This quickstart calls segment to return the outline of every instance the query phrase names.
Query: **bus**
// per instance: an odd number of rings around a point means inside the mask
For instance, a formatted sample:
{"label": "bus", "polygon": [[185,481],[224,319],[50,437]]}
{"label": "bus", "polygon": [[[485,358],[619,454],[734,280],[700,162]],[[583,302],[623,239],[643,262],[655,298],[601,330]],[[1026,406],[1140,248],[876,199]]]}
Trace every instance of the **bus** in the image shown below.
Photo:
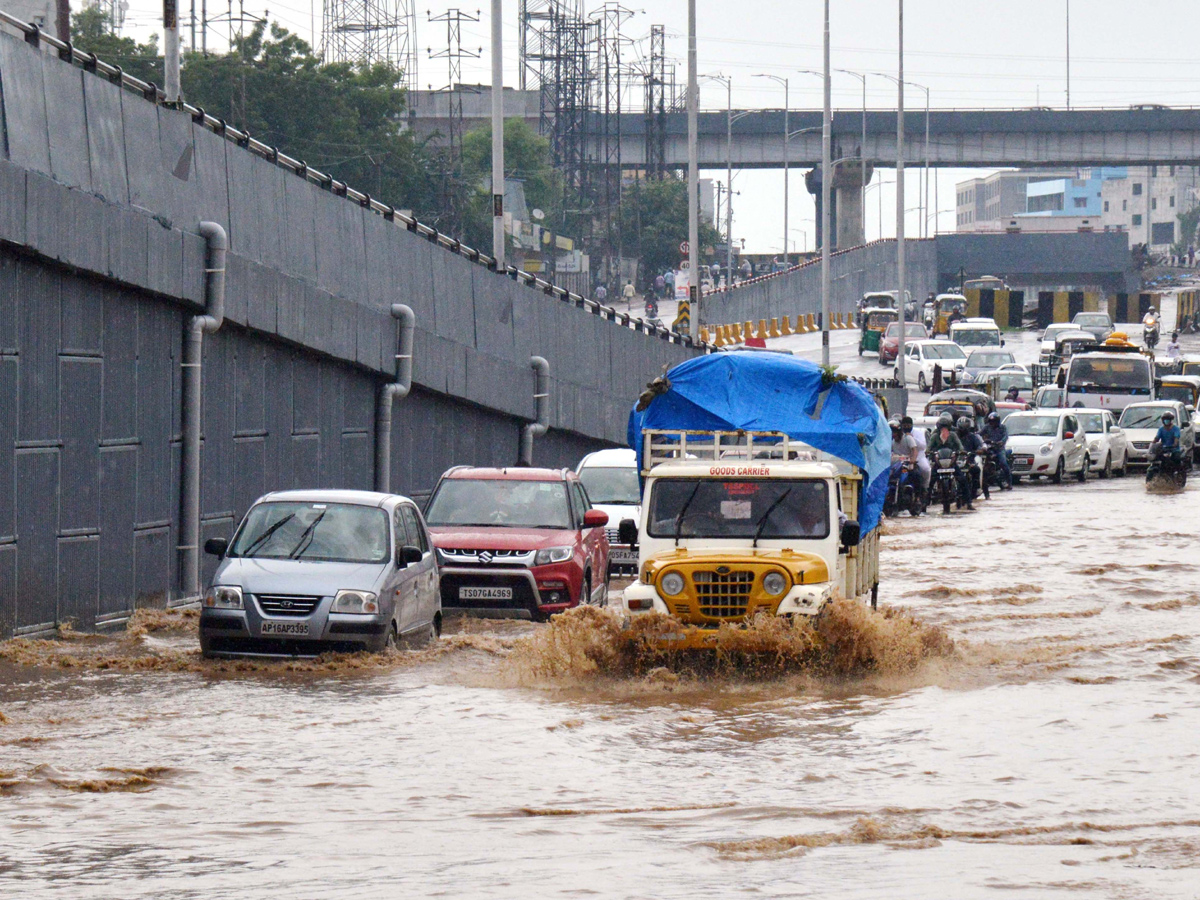
{"label": "bus", "polygon": [[1066,407],[1103,408],[1120,412],[1130,404],[1154,399],[1154,361],[1134,346],[1118,347],[1107,344],[1096,352],[1078,354],[1071,357],[1066,377]]}

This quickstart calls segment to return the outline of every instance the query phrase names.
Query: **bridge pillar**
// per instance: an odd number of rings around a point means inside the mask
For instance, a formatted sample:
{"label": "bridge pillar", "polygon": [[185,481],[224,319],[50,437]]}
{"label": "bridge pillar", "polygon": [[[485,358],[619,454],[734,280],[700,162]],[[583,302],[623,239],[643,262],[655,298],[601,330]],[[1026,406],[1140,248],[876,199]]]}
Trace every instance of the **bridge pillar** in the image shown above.
{"label": "bridge pillar", "polygon": [[838,212],[835,240],[835,247],[842,249],[861,245],[865,243],[865,223],[863,219],[863,207],[862,194],[873,175],[873,165],[858,159],[851,159],[840,163],[835,170],[835,176],[832,187],[836,195],[835,207]]}

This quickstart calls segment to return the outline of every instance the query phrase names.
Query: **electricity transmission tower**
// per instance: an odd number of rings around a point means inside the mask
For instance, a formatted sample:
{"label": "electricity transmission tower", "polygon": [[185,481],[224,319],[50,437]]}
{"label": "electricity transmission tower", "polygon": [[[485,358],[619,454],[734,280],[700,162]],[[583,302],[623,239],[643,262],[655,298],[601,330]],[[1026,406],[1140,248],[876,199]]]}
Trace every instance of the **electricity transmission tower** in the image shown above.
{"label": "electricity transmission tower", "polygon": [[457,229],[461,224],[460,184],[462,180],[463,122],[462,93],[462,60],[479,58],[482,54],[482,47],[477,50],[464,49],[462,45],[462,27],[464,23],[476,23],[480,21],[479,13],[472,15],[454,7],[437,16],[429,15],[429,23],[446,24],[446,49],[435,50],[427,48],[429,59],[446,59],[448,68],[447,85],[441,89],[448,99],[447,153],[443,175],[443,205],[450,227]]}
{"label": "electricity transmission tower", "polygon": [[326,0],[323,11],[321,41],[324,61],[371,65],[378,63],[386,63],[404,71],[403,84],[413,90],[417,85],[416,33],[414,0]]}

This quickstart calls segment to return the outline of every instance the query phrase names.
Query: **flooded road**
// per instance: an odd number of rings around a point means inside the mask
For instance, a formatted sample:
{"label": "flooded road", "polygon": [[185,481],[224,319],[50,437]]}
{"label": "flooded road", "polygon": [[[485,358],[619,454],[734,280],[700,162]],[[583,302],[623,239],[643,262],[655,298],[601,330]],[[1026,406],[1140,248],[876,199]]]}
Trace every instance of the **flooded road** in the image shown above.
{"label": "flooded road", "polygon": [[7,645],[0,679],[0,895],[11,897],[576,897],[1200,897],[1200,652],[1200,594],[1194,561],[1200,514],[1193,487],[1181,496],[1147,495],[1139,477],[1079,485],[1023,487],[982,504],[979,512],[888,522],[881,598],[948,632],[953,653],[847,679],[802,670],[783,680],[566,677],[534,684],[509,656],[534,626],[476,622],[438,648],[347,670],[338,666],[204,663],[187,631],[67,641],[71,669],[33,643]]}

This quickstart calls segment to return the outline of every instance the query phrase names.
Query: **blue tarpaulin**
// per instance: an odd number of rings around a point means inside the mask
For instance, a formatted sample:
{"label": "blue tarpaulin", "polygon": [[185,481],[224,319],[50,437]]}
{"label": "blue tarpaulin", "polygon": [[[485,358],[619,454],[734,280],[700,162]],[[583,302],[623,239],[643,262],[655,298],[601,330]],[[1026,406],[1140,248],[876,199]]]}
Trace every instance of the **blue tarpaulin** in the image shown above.
{"label": "blue tarpaulin", "polygon": [[628,442],[642,460],[642,429],[749,431],[777,431],[858,467],[865,474],[859,519],[864,534],[878,525],[886,493],[891,459],[891,434],[886,419],[871,393],[850,381],[835,381],[827,390],[821,404],[823,372],[816,364],[784,354],[741,351],[700,356],[676,366],[667,373],[670,389],[654,398],[643,412],[631,411],[628,427]]}

